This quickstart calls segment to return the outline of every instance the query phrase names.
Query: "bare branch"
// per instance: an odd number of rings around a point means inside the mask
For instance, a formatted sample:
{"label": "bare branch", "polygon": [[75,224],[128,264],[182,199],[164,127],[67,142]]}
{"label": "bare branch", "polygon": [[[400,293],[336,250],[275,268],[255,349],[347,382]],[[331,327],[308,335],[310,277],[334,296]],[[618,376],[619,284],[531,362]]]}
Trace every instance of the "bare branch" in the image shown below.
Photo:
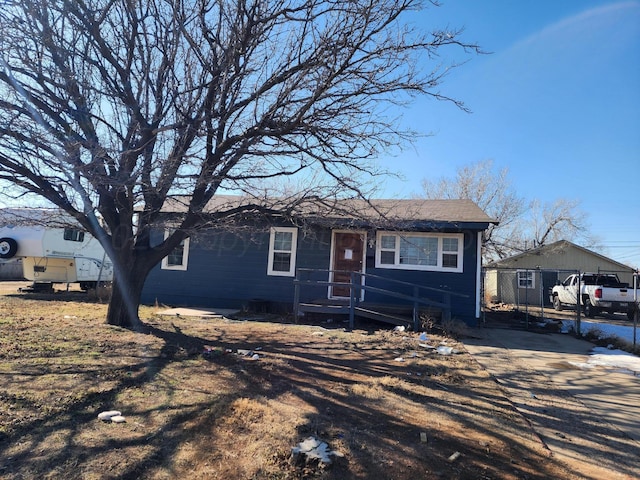
{"label": "bare branch", "polygon": [[[233,3],[214,0],[132,2],[123,0],[4,0],[0,17],[0,182],[12,185],[11,195],[35,194],[68,212],[104,243],[117,269],[132,270],[142,277],[201,220],[203,209],[220,189],[260,192],[282,183],[302,188],[288,196],[331,198],[364,196],[383,172],[374,163],[380,154],[410,141],[414,134],[401,130],[387,108],[408,104],[417,94],[450,101],[462,109],[464,104],[441,93],[438,88],[452,66],[440,55],[449,48],[478,53],[478,46],[462,41],[460,29],[417,30],[405,23],[409,14],[424,5],[420,0],[289,1],[241,0]],[[191,200],[182,225],[160,245],[150,245],[149,231],[168,195],[185,194]],[[105,227],[97,227],[96,214],[103,218]],[[137,211],[141,212],[135,230],[132,225]],[[128,277],[141,288],[141,280]]]}
{"label": "bare branch", "polygon": [[483,234],[483,260],[488,261],[499,259],[559,240],[570,240],[593,243],[593,239],[589,236],[586,214],[579,209],[579,202],[565,199],[559,199],[543,205],[536,200],[527,203],[514,190],[506,168],[496,172],[490,159],[459,168],[455,179],[443,178],[436,181],[425,179],[423,185],[425,198],[462,198],[472,200],[490,216],[498,221],[498,225],[491,225]]}

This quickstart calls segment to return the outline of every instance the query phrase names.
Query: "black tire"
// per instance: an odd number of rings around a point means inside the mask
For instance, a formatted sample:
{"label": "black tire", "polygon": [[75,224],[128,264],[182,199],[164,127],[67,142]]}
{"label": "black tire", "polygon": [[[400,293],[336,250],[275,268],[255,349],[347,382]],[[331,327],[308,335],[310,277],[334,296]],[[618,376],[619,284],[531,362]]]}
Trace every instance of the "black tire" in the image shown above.
{"label": "black tire", "polygon": [[584,313],[586,317],[593,318],[597,313],[597,308],[593,307],[589,299],[585,299],[583,309],[584,307]]}
{"label": "black tire", "polygon": [[556,296],[553,296],[553,306],[556,311],[562,311],[563,309],[562,304],[559,299],[558,295],[554,295]]}
{"label": "black tire", "polygon": [[18,244],[14,239],[7,237],[3,238],[0,238],[0,258],[4,259],[8,259],[14,257],[17,252],[18,248]]}
{"label": "black tire", "polygon": [[634,317],[637,307],[633,305],[627,310],[627,317],[629,321],[634,321]]}

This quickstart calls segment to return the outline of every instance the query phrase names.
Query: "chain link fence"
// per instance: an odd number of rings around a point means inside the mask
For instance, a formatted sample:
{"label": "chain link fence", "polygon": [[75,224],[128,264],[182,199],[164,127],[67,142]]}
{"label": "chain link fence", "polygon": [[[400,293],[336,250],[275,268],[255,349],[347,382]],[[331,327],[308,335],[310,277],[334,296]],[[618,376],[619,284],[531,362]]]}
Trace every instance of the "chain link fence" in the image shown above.
{"label": "chain link fence", "polygon": [[[483,268],[482,301],[483,319],[487,319],[484,315],[488,312],[502,311],[517,312],[520,319],[524,316],[528,328],[530,318],[558,318],[575,321],[574,327],[578,335],[581,330],[580,321],[584,316],[580,309],[569,309],[561,314],[553,309],[551,291],[555,285],[561,283],[570,275],[584,273],[578,270],[510,268]],[[622,283],[627,283],[633,296],[633,275],[626,271],[608,271],[600,270],[596,273],[617,274]]]}
{"label": "chain link fence", "polygon": [[576,270],[515,269],[511,268],[491,268],[483,270],[484,288],[484,296],[483,301],[485,306],[493,304],[505,304],[514,306],[518,310],[527,306],[534,306],[542,308],[548,308],[552,306],[550,295],[551,289],[557,284],[563,281],[570,275],[580,272]]}

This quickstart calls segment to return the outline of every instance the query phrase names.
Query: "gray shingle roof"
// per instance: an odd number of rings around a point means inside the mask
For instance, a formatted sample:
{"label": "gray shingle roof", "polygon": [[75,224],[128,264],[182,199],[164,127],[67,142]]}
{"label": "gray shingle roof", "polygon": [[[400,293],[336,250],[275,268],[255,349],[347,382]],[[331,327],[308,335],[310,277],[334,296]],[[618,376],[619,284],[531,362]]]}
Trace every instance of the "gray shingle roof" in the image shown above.
{"label": "gray shingle roof", "polygon": [[365,216],[376,216],[375,208],[387,218],[392,218],[402,220],[459,222],[490,223],[495,222],[471,200],[458,199],[434,200],[417,199],[415,200],[371,200],[372,206],[368,206],[365,201],[360,201],[363,205]]}
{"label": "gray shingle roof", "polygon": [[[372,221],[386,220],[391,221],[451,222],[460,223],[497,223],[490,217],[471,200],[459,199],[428,200],[424,199],[375,199],[368,202],[361,199],[329,200],[316,200],[308,199],[302,202],[279,199],[270,201],[240,196],[226,195],[216,195],[206,206],[205,213],[211,213],[234,209],[249,205],[256,205],[256,209],[261,208],[288,209],[292,215],[301,215],[314,217],[342,219],[364,219]],[[167,199],[161,211],[168,213],[185,213],[188,208],[187,197],[175,197]]]}

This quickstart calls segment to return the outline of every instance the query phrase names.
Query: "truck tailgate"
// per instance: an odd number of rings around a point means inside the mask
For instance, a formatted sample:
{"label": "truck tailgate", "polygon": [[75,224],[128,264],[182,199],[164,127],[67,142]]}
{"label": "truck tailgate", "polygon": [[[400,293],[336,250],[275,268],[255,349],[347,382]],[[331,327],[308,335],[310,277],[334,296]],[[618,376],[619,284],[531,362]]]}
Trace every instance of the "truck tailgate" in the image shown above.
{"label": "truck tailgate", "polygon": [[628,288],[602,287],[602,297],[600,300],[604,301],[625,302],[633,302],[633,290]]}

